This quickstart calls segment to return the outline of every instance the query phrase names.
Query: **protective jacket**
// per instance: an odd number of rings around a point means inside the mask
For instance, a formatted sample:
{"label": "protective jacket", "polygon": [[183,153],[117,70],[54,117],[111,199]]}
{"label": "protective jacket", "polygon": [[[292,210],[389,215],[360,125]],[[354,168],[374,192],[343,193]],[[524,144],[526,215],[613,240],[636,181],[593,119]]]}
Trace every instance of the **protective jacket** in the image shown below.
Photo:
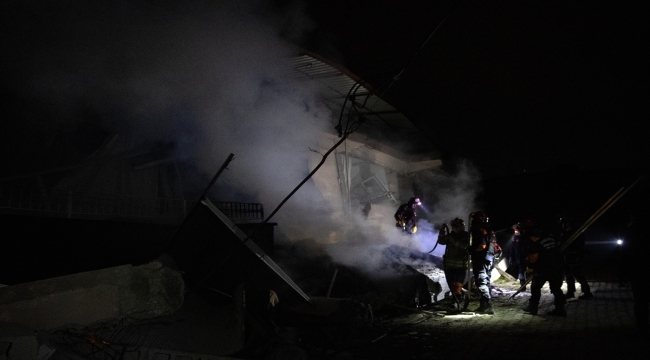
{"label": "protective jacket", "polygon": [[443,245],[446,245],[445,253],[443,259],[445,269],[450,268],[454,268],[467,269],[469,260],[469,255],[467,248],[469,245],[469,233],[465,230],[458,232],[452,232],[449,234],[439,236],[438,242]]}
{"label": "protective jacket", "polygon": [[411,229],[417,225],[417,214],[414,206],[410,203],[406,203],[399,206],[399,207],[394,215],[396,222],[396,226],[405,228],[406,229]]}
{"label": "protective jacket", "polygon": [[494,247],[490,238],[491,232],[486,223],[479,223],[471,227],[471,244],[468,249],[470,253],[472,262],[472,268],[474,275],[474,280],[481,295],[481,304],[476,311],[480,312],[487,311],[487,313],[492,313],[490,298],[491,298],[490,289],[491,278],[490,274],[494,263]]}
{"label": "protective jacket", "polygon": [[478,225],[474,226],[470,229],[472,236],[472,242],[469,248],[470,253],[473,258],[483,258],[488,257],[493,258],[495,253],[494,245],[491,240],[491,232],[489,228],[485,225]]}
{"label": "protective jacket", "polygon": [[513,234],[511,241],[512,242],[511,249],[508,260],[510,264],[521,266],[526,266],[527,258],[527,244],[524,237],[520,234]]}
{"label": "protective jacket", "polygon": [[558,272],[561,272],[563,267],[563,258],[555,240],[549,236],[545,236],[534,241],[530,238],[528,254],[528,268],[539,274],[546,274]]}

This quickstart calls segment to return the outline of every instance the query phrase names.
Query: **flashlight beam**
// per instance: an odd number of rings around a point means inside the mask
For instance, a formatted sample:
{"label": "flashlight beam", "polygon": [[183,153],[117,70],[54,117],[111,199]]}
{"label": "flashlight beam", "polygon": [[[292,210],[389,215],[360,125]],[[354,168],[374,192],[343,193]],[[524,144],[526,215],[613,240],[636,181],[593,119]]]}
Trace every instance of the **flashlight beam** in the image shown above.
{"label": "flashlight beam", "polygon": [[613,205],[642,179],[645,176],[641,176],[627,188],[624,187],[620,189],[604,204],[597,211],[561,246],[559,250],[562,252],[580,235],[611,207]]}

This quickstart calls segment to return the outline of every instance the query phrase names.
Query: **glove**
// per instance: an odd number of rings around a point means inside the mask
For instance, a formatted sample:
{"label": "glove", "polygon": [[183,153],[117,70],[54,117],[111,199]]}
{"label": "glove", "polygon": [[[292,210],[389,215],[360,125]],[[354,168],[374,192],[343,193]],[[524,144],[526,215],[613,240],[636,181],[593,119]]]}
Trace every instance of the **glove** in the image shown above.
{"label": "glove", "polygon": [[526,270],[526,274],[528,275],[532,275],[534,273],[534,269],[533,269],[529,267],[527,267]]}

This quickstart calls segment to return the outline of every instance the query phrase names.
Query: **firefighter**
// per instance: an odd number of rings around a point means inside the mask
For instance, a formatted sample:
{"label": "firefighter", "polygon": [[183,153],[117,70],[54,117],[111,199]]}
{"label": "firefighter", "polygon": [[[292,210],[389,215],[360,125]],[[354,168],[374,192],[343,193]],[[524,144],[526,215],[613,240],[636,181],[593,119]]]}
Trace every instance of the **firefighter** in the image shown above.
{"label": "firefighter", "polygon": [[402,228],[405,233],[412,234],[417,231],[417,217],[416,208],[421,205],[420,199],[413,197],[405,204],[400,205],[398,209],[394,215],[396,222],[396,226]]}
{"label": "firefighter", "polygon": [[[511,239],[511,245],[508,259],[509,265],[513,266],[517,271],[519,283],[523,286],[526,282],[527,251],[527,244],[526,240],[527,238],[522,235],[522,228],[520,222],[512,226],[514,232]],[[526,290],[525,286],[522,291]]]}
{"label": "firefighter", "polygon": [[528,260],[527,275],[534,276],[531,285],[531,296],[528,306],[522,310],[536,316],[538,312],[538,307],[541,296],[541,289],[548,280],[551,293],[554,295],[554,310],[547,312],[547,315],[566,317],[564,294],[561,289],[563,277],[563,262],[562,255],[555,240],[552,236],[541,229],[537,228],[530,233],[530,240],[528,252]]}
{"label": "firefighter", "polygon": [[461,311],[461,306],[465,296],[463,287],[465,280],[469,263],[469,255],[467,248],[469,245],[469,234],[465,229],[465,224],[463,220],[459,218],[455,218],[451,223],[451,234],[446,223],[442,225],[438,238],[438,242],[443,245],[446,245],[445,252],[443,256],[443,267],[445,274],[446,280],[453,298],[454,304],[454,311]]}
{"label": "firefighter", "polygon": [[[582,270],[582,264],[585,251],[585,234],[583,233],[573,240],[564,250],[564,273],[567,285],[567,292],[564,296],[568,299],[574,298],[576,290],[575,283],[577,279],[583,293],[578,299],[585,300],[592,299],[593,295],[590,290],[590,287]],[[567,217],[560,218],[560,234],[558,246],[562,246],[574,233],[575,231],[573,218]]]}
{"label": "firefighter", "polygon": [[470,214],[471,223],[470,227],[471,243],[468,249],[471,258],[475,284],[481,294],[480,305],[474,312],[486,314],[494,314],[493,306],[491,301],[490,288],[490,283],[491,271],[493,267],[495,251],[493,243],[490,241],[491,233],[488,223],[489,219],[486,213],[481,211]]}

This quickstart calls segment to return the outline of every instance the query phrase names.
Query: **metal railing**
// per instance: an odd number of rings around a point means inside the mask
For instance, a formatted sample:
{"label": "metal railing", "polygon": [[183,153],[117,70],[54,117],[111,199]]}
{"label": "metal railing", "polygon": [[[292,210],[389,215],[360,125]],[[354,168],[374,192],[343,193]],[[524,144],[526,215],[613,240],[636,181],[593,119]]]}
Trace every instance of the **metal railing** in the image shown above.
{"label": "metal railing", "polygon": [[15,187],[9,188],[0,188],[0,209],[16,213],[69,218],[114,219],[116,218],[136,219],[159,222],[177,222],[183,219],[187,212],[191,207],[192,203],[183,199],[170,199],[89,193],[55,190],[48,190],[46,194],[36,189]]}
{"label": "metal railing", "polygon": [[264,213],[262,205],[258,203],[250,203],[228,202],[214,202],[215,206],[231,220],[234,222],[263,221],[264,217]]}
{"label": "metal railing", "polygon": [[[93,219],[130,219],[166,223],[176,223],[181,221],[192,207],[194,201],[179,199],[100,194],[55,190],[42,191],[38,189],[21,187],[0,187],[0,210],[6,213],[24,214],[57,217]],[[254,222],[263,220],[263,208],[261,204],[251,203],[225,202],[215,202],[216,206],[228,217],[234,222]]]}

